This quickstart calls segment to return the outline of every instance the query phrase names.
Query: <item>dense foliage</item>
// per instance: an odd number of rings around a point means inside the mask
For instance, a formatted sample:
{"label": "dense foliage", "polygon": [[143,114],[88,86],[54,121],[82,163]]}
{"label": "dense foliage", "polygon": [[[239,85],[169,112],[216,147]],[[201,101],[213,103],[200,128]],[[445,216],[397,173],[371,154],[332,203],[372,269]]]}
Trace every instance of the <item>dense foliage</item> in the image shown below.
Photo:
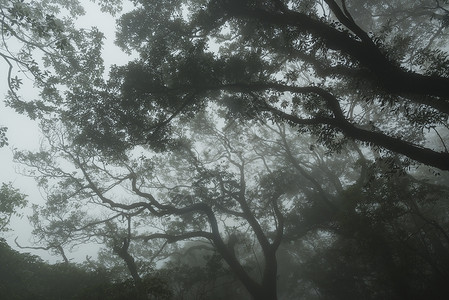
{"label": "dense foliage", "polygon": [[[448,187],[437,183],[428,171],[403,172],[398,156],[380,157],[378,149],[360,148],[353,143],[342,148],[338,156],[329,155],[322,146],[313,144],[313,136],[302,135],[299,139],[297,132],[284,125],[252,123],[244,125],[235,121],[227,121],[211,108],[208,114],[198,114],[190,123],[181,123],[176,132],[176,147],[158,154],[142,147],[118,157],[107,157],[69,140],[70,131],[54,130],[55,126],[45,127],[49,145],[38,153],[17,152],[15,158],[37,171],[40,185],[48,193],[46,207],[36,207],[32,220],[39,243],[67,248],[86,241],[96,241],[104,244],[119,260],[111,265],[124,265],[138,286],[146,272],[155,273],[158,259],[173,257],[160,271],[172,283],[173,294],[190,297],[202,291],[203,299],[225,292],[216,287],[217,282],[227,282],[238,288],[237,278],[255,299],[288,298],[294,297],[327,298],[401,299],[412,295],[417,299],[439,298],[446,294],[448,236],[447,203]],[[214,276],[201,274],[209,272],[205,260],[198,265],[192,257],[186,262],[175,258],[197,248],[216,258]],[[178,249],[175,243],[193,239],[200,244],[186,245],[187,250]],[[445,173],[436,178],[444,182]],[[199,276],[185,275],[189,270]]]}
{"label": "dense foliage", "polygon": [[38,103],[11,99],[11,105],[41,119],[45,139],[39,152],[16,151],[15,159],[27,167],[24,171],[36,178],[47,199],[45,206],[35,206],[30,221],[34,227],[35,242],[65,257],[65,250],[79,244],[94,242],[104,245],[98,263],[108,266],[138,300],[154,297],[181,299],[359,299],[443,299],[448,293],[449,248],[448,189],[449,153],[447,149],[449,102],[449,61],[447,55],[449,1],[419,0],[414,1],[254,0],[197,0],[153,1],[135,0],[133,8],[118,19],[117,44],[125,51],[139,57],[123,66],[113,66],[108,78],[104,80],[99,31],[73,31],[72,40],[62,50],[63,58],[47,62],[53,73],[40,85],[42,92]]}
{"label": "dense foliage", "polygon": [[[129,281],[117,282],[113,281],[114,275],[105,269],[92,269],[86,266],[71,264],[59,264],[51,265],[44,262],[36,256],[31,255],[27,253],[20,253],[10,248],[2,238],[0,244],[0,298],[5,299],[17,300],[28,299],[48,300],[67,299],[91,300],[108,299],[120,300],[131,299],[135,299],[136,294],[132,284]],[[166,289],[164,291],[164,284],[161,280],[155,284],[155,280],[150,278],[149,282],[160,289],[158,294],[153,292],[157,289],[151,288],[152,293],[160,297],[155,299],[165,299],[162,295],[169,293]]]}
{"label": "dense foliage", "polygon": [[[224,1],[185,0],[181,1],[134,1],[134,10],[120,17],[116,43],[126,51],[137,53],[140,57],[124,66],[112,68],[109,81],[103,82],[99,70],[101,62],[95,57],[98,40],[77,49],[90,54],[82,56],[71,54],[71,59],[55,67],[61,76],[54,76],[43,94],[44,103],[60,113],[66,123],[81,128],[78,141],[93,144],[104,151],[118,152],[145,143],[161,150],[170,140],[173,119],[191,117],[212,102],[228,108],[230,117],[274,119],[314,133],[320,141],[336,151],[347,140],[356,140],[404,155],[407,159],[447,170],[449,159],[442,136],[447,125],[449,82],[447,75],[448,60],[444,50],[447,45],[447,1],[379,1],[361,4],[351,1],[270,0]],[[424,141],[427,130],[442,138],[439,147],[428,146]],[[61,99],[55,90],[57,84],[67,84],[70,88]],[[371,107],[382,108],[375,114],[371,112]]]}
{"label": "dense foliage", "polygon": [[21,208],[23,208],[27,204],[26,195],[23,194],[18,190],[13,187],[11,183],[8,184],[2,183],[0,190],[0,232],[6,231],[9,229],[9,225],[12,215],[18,215]]}
{"label": "dense foliage", "polygon": [[[67,83],[68,78],[79,72],[79,68],[86,68],[84,61],[89,61],[91,67],[96,63],[100,75],[103,69],[99,50],[103,36],[96,28],[88,28],[78,29],[74,27],[74,20],[86,12],[80,2],[76,0],[33,1],[17,0],[0,0],[0,58],[6,67],[3,71],[7,77],[6,84],[8,91],[5,103],[19,112],[26,114],[33,119],[39,118],[50,111],[49,103],[45,103],[42,99],[25,99],[21,96],[22,88],[28,89],[36,88],[36,94],[42,92],[48,95],[54,94],[55,84],[61,80],[55,80],[55,75]],[[121,0],[99,0],[102,9],[111,13],[117,12],[120,8]],[[2,125],[0,120],[0,147],[7,145],[8,139],[6,134],[7,128]],[[90,57],[86,59],[81,57],[80,53]],[[63,69],[69,65],[69,69]]]}

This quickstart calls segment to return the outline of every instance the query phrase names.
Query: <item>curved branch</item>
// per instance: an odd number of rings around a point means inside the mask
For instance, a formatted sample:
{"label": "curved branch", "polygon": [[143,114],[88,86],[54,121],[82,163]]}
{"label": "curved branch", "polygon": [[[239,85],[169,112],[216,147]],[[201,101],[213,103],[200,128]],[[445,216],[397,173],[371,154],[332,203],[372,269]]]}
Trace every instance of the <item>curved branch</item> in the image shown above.
{"label": "curved branch", "polygon": [[[331,109],[335,109],[334,113],[340,114],[341,108],[337,105],[335,105],[334,99],[336,99],[334,95],[324,89],[317,86],[303,86],[305,87],[288,85],[280,83],[268,82],[254,82],[252,83],[241,83],[225,84],[213,87],[207,87],[207,89],[215,90],[217,89],[244,92],[250,92],[270,90],[281,92],[287,92],[303,94],[307,94],[312,93],[320,96],[327,100]],[[443,101],[433,98],[413,98],[411,101],[434,108],[443,113],[449,114],[449,102]]]}
{"label": "curved branch", "polygon": [[210,206],[204,203],[198,203],[185,207],[179,208],[169,205],[163,205],[160,203],[150,194],[140,191],[136,184],[136,178],[134,174],[132,177],[132,188],[135,193],[149,200],[151,204],[160,209],[159,211],[155,211],[154,214],[159,216],[171,214],[172,215],[182,215],[187,213],[198,212],[202,213],[206,215],[211,229],[211,233],[200,231],[187,233],[179,236],[157,233],[146,236],[140,236],[141,239],[163,238],[175,242],[186,238],[201,237],[211,240],[220,254],[230,267],[237,275],[242,282],[247,288],[250,293],[257,294],[261,286],[251,278],[235,256],[226,245],[221,237],[217,220],[213,211]]}
{"label": "curved branch", "polygon": [[[131,210],[141,208],[146,208],[151,211],[155,211],[150,204],[143,202],[138,202],[131,204],[127,205],[127,204],[118,203],[106,197],[104,194],[91,178],[85,167],[79,160],[80,159],[75,158],[72,154],[68,153],[71,157],[76,166],[79,167],[88,183],[90,188],[103,203],[108,204],[112,208],[118,208],[126,210]],[[124,178],[126,179],[129,178],[133,178],[132,174],[131,174]]]}
{"label": "curved branch", "polygon": [[357,25],[347,9],[346,6],[345,0],[342,0],[343,11],[334,0],[324,0],[340,22],[353,32],[365,43],[366,43],[372,47],[376,47],[373,41],[369,37],[365,31],[364,31]]}
{"label": "curved branch", "polygon": [[305,178],[310,182],[312,183],[316,190],[317,190],[323,201],[330,209],[334,210],[338,210],[338,207],[329,199],[328,195],[324,190],[319,182],[312,176],[307,172],[304,169],[299,163],[292,153],[289,145],[287,141],[286,137],[284,133],[280,133],[280,134],[282,141],[282,145],[284,149],[288,159],[292,164],[295,169]]}
{"label": "curved branch", "polygon": [[7,79],[9,91],[10,91],[14,99],[14,100],[19,101],[19,96],[16,94],[15,89],[12,84],[12,75],[13,65],[12,65],[10,59],[16,60],[12,57],[10,57],[2,53],[0,53],[0,55],[5,61],[8,65],[8,68]]}
{"label": "curved branch", "polygon": [[211,241],[213,241],[214,238],[212,233],[203,231],[195,231],[193,232],[189,232],[178,235],[169,234],[163,233],[156,233],[148,235],[140,235],[133,238],[136,239],[140,239],[146,242],[153,239],[164,239],[169,243],[174,243],[180,241],[197,237],[200,237],[205,238]]}
{"label": "curved branch", "polygon": [[374,132],[357,127],[345,119],[322,117],[318,117],[311,119],[302,119],[296,116],[288,114],[280,110],[270,106],[266,106],[266,111],[273,113],[275,115],[296,125],[321,125],[325,124],[342,131],[347,137],[364,142],[377,145],[389,150],[406,156],[418,162],[444,170],[449,170],[449,153],[439,152],[426,148],[421,147],[400,139],[392,137],[380,132]]}
{"label": "curved branch", "polygon": [[[250,8],[240,4],[237,9],[227,8],[230,17],[255,19],[264,24],[269,24],[277,26],[293,26],[300,32],[309,33],[323,40],[327,47],[347,54],[373,73],[376,77],[376,81],[387,90],[399,94],[410,94],[441,97],[440,101],[447,114],[449,110],[449,103],[442,99],[449,100],[449,78],[434,76],[428,76],[405,70],[385,56],[377,46],[370,39],[365,37],[362,41],[358,41],[346,33],[339,30],[327,24],[304,13],[289,10],[288,12],[273,12],[258,8]],[[355,23],[351,23],[350,19],[338,8],[348,26],[357,32],[358,36],[365,36],[366,33],[357,29]]]}
{"label": "curved branch", "polygon": [[280,196],[276,197],[271,198],[271,204],[275,214],[277,220],[276,233],[274,240],[272,244],[272,248],[273,248],[275,252],[279,247],[282,241],[284,234],[284,230],[285,218],[281,211],[280,211],[278,203],[278,200]]}
{"label": "curved branch", "polygon": [[261,109],[272,113],[277,116],[294,124],[299,125],[329,125],[342,131],[348,137],[357,140],[377,145],[389,150],[406,156],[421,163],[438,168],[442,170],[449,170],[449,153],[435,151],[428,148],[425,148],[397,138],[389,136],[383,133],[366,130],[358,127],[346,120],[343,113],[338,100],[335,96],[323,89],[315,86],[299,87],[275,83],[238,83],[214,87],[213,89],[218,89],[234,91],[247,92],[261,91],[269,89],[282,92],[288,92],[305,94],[312,93],[319,95],[325,100],[328,106],[332,111],[335,117],[333,118],[321,116],[309,119],[304,119],[284,112],[263,102]]}
{"label": "curved branch", "polygon": [[46,247],[32,246],[22,246],[17,242],[18,237],[17,236],[14,240],[15,243],[17,247],[18,247],[21,249],[28,249],[39,250],[43,250],[47,251],[51,249],[55,249],[62,257],[64,261],[65,265],[69,263],[69,260],[65,254],[65,252],[63,248],[60,244],[50,244],[50,245]]}

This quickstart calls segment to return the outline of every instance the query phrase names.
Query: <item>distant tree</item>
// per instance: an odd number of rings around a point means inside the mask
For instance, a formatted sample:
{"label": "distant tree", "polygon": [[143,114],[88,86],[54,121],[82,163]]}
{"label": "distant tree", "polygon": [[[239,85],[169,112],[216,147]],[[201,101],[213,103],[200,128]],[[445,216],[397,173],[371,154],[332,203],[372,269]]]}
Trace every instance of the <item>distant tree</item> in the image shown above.
{"label": "distant tree", "polygon": [[[20,253],[8,246],[4,239],[0,239],[0,299],[12,299],[23,300],[27,299],[50,300],[66,299],[71,300],[97,300],[102,299],[123,300],[138,299],[132,282],[122,279],[116,280],[114,270],[90,265],[71,264],[50,264],[46,263],[36,256],[25,253]],[[166,283],[159,278],[145,277],[144,281],[147,287],[155,297],[150,299],[164,300],[169,298],[170,292],[166,287]]]}
{"label": "distant tree", "polygon": [[[173,295],[173,300],[180,299],[190,300],[221,299],[248,299],[249,295],[243,286],[235,275],[226,265],[222,257],[209,245],[202,243],[186,243],[185,245],[173,249],[168,261],[161,268],[157,270],[157,274],[169,282]],[[253,268],[252,262],[248,261],[246,268]]]}
{"label": "distant tree", "polygon": [[[335,299],[377,299],[381,298],[396,299],[412,298],[417,299],[444,299],[447,292],[448,274],[446,270],[449,262],[449,224],[445,216],[448,211],[447,199],[448,191],[447,186],[434,184],[432,177],[418,179],[420,174],[409,175],[400,171],[392,172],[391,164],[395,161],[381,159],[373,162],[362,157],[355,164],[366,164],[358,173],[359,178],[348,185],[344,170],[338,177],[331,174],[341,172],[337,167],[342,161],[327,159],[326,168],[315,169],[311,174],[316,178],[321,174],[329,174],[331,178],[337,179],[343,188],[336,193],[326,187],[323,180],[319,181],[330,205],[323,203],[320,193],[309,191],[307,200],[292,208],[286,218],[287,227],[283,244],[279,252],[280,282],[286,285],[282,289],[296,297],[301,296],[310,299],[321,299],[329,297]],[[297,279],[297,284],[280,279],[292,277]]]}
{"label": "distant tree", "polygon": [[1,126],[0,127],[0,147],[2,147],[6,145],[7,145],[8,141],[7,136],[6,138],[7,127]]}
{"label": "distant tree", "polygon": [[18,190],[13,187],[11,183],[5,184],[7,183],[2,183],[0,189],[0,232],[3,232],[9,230],[9,226],[10,220],[13,215],[20,215],[20,209],[25,207],[27,203],[26,196]]}
{"label": "distant tree", "polygon": [[[31,255],[27,253],[20,253],[10,248],[7,244],[4,239],[0,239],[0,297],[3,299],[40,299],[44,300],[57,299],[102,299],[95,296],[105,292],[107,286],[112,284],[108,280],[107,272],[99,273],[89,272],[84,270],[78,266],[72,265],[49,265],[36,256]],[[91,289],[94,285],[98,289],[94,294],[84,294],[84,290]]]}

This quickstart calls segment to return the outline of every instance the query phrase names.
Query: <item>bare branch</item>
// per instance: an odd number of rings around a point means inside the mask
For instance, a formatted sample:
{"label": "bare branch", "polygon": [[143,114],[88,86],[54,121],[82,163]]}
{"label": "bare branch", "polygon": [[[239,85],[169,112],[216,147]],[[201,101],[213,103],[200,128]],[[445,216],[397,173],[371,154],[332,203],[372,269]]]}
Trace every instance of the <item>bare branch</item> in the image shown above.
{"label": "bare branch", "polygon": [[18,247],[21,249],[28,249],[39,250],[43,250],[47,251],[53,249],[61,255],[64,261],[64,263],[68,264],[70,262],[65,254],[63,247],[59,244],[51,244],[46,247],[30,246],[22,246],[17,242],[18,237],[17,236],[14,240],[15,243],[17,247]]}

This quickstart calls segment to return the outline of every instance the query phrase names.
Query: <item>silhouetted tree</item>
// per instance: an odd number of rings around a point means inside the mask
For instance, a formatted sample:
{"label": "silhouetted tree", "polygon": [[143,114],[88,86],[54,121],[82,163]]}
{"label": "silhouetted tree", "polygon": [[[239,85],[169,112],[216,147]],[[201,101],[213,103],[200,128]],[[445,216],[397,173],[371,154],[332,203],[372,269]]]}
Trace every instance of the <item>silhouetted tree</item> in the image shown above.
{"label": "silhouetted tree", "polygon": [[19,210],[25,207],[27,203],[26,196],[18,190],[13,187],[11,183],[8,184],[2,183],[0,190],[0,232],[3,232],[9,230],[10,220],[13,215],[20,215]]}
{"label": "silhouetted tree", "polygon": [[[116,43],[126,51],[139,53],[139,58],[124,66],[113,68],[106,83],[96,75],[88,75],[85,71],[102,64],[93,51],[86,61],[80,56],[72,56],[75,63],[86,62],[83,75],[78,74],[76,65],[64,64],[56,68],[62,73],[56,81],[63,84],[68,71],[72,76],[64,101],[53,92],[43,93],[43,101],[57,111],[68,125],[80,127],[79,142],[90,143],[111,154],[140,145],[148,145],[161,150],[169,141],[174,119],[188,118],[204,109],[206,102],[213,102],[227,109],[231,117],[275,119],[314,133],[320,141],[336,151],[346,140],[355,140],[401,154],[409,159],[444,170],[449,170],[449,158],[442,132],[447,126],[449,87],[447,54],[443,51],[447,42],[447,1],[375,1],[369,4],[347,1],[245,0],[189,1],[136,1],[135,9],[120,18]],[[441,137],[440,148],[425,144],[425,131],[433,131]],[[371,107],[380,107],[382,114],[370,115]],[[429,34],[415,35],[410,28],[421,28],[415,32],[429,30]],[[356,23],[363,18],[363,24]]]}

